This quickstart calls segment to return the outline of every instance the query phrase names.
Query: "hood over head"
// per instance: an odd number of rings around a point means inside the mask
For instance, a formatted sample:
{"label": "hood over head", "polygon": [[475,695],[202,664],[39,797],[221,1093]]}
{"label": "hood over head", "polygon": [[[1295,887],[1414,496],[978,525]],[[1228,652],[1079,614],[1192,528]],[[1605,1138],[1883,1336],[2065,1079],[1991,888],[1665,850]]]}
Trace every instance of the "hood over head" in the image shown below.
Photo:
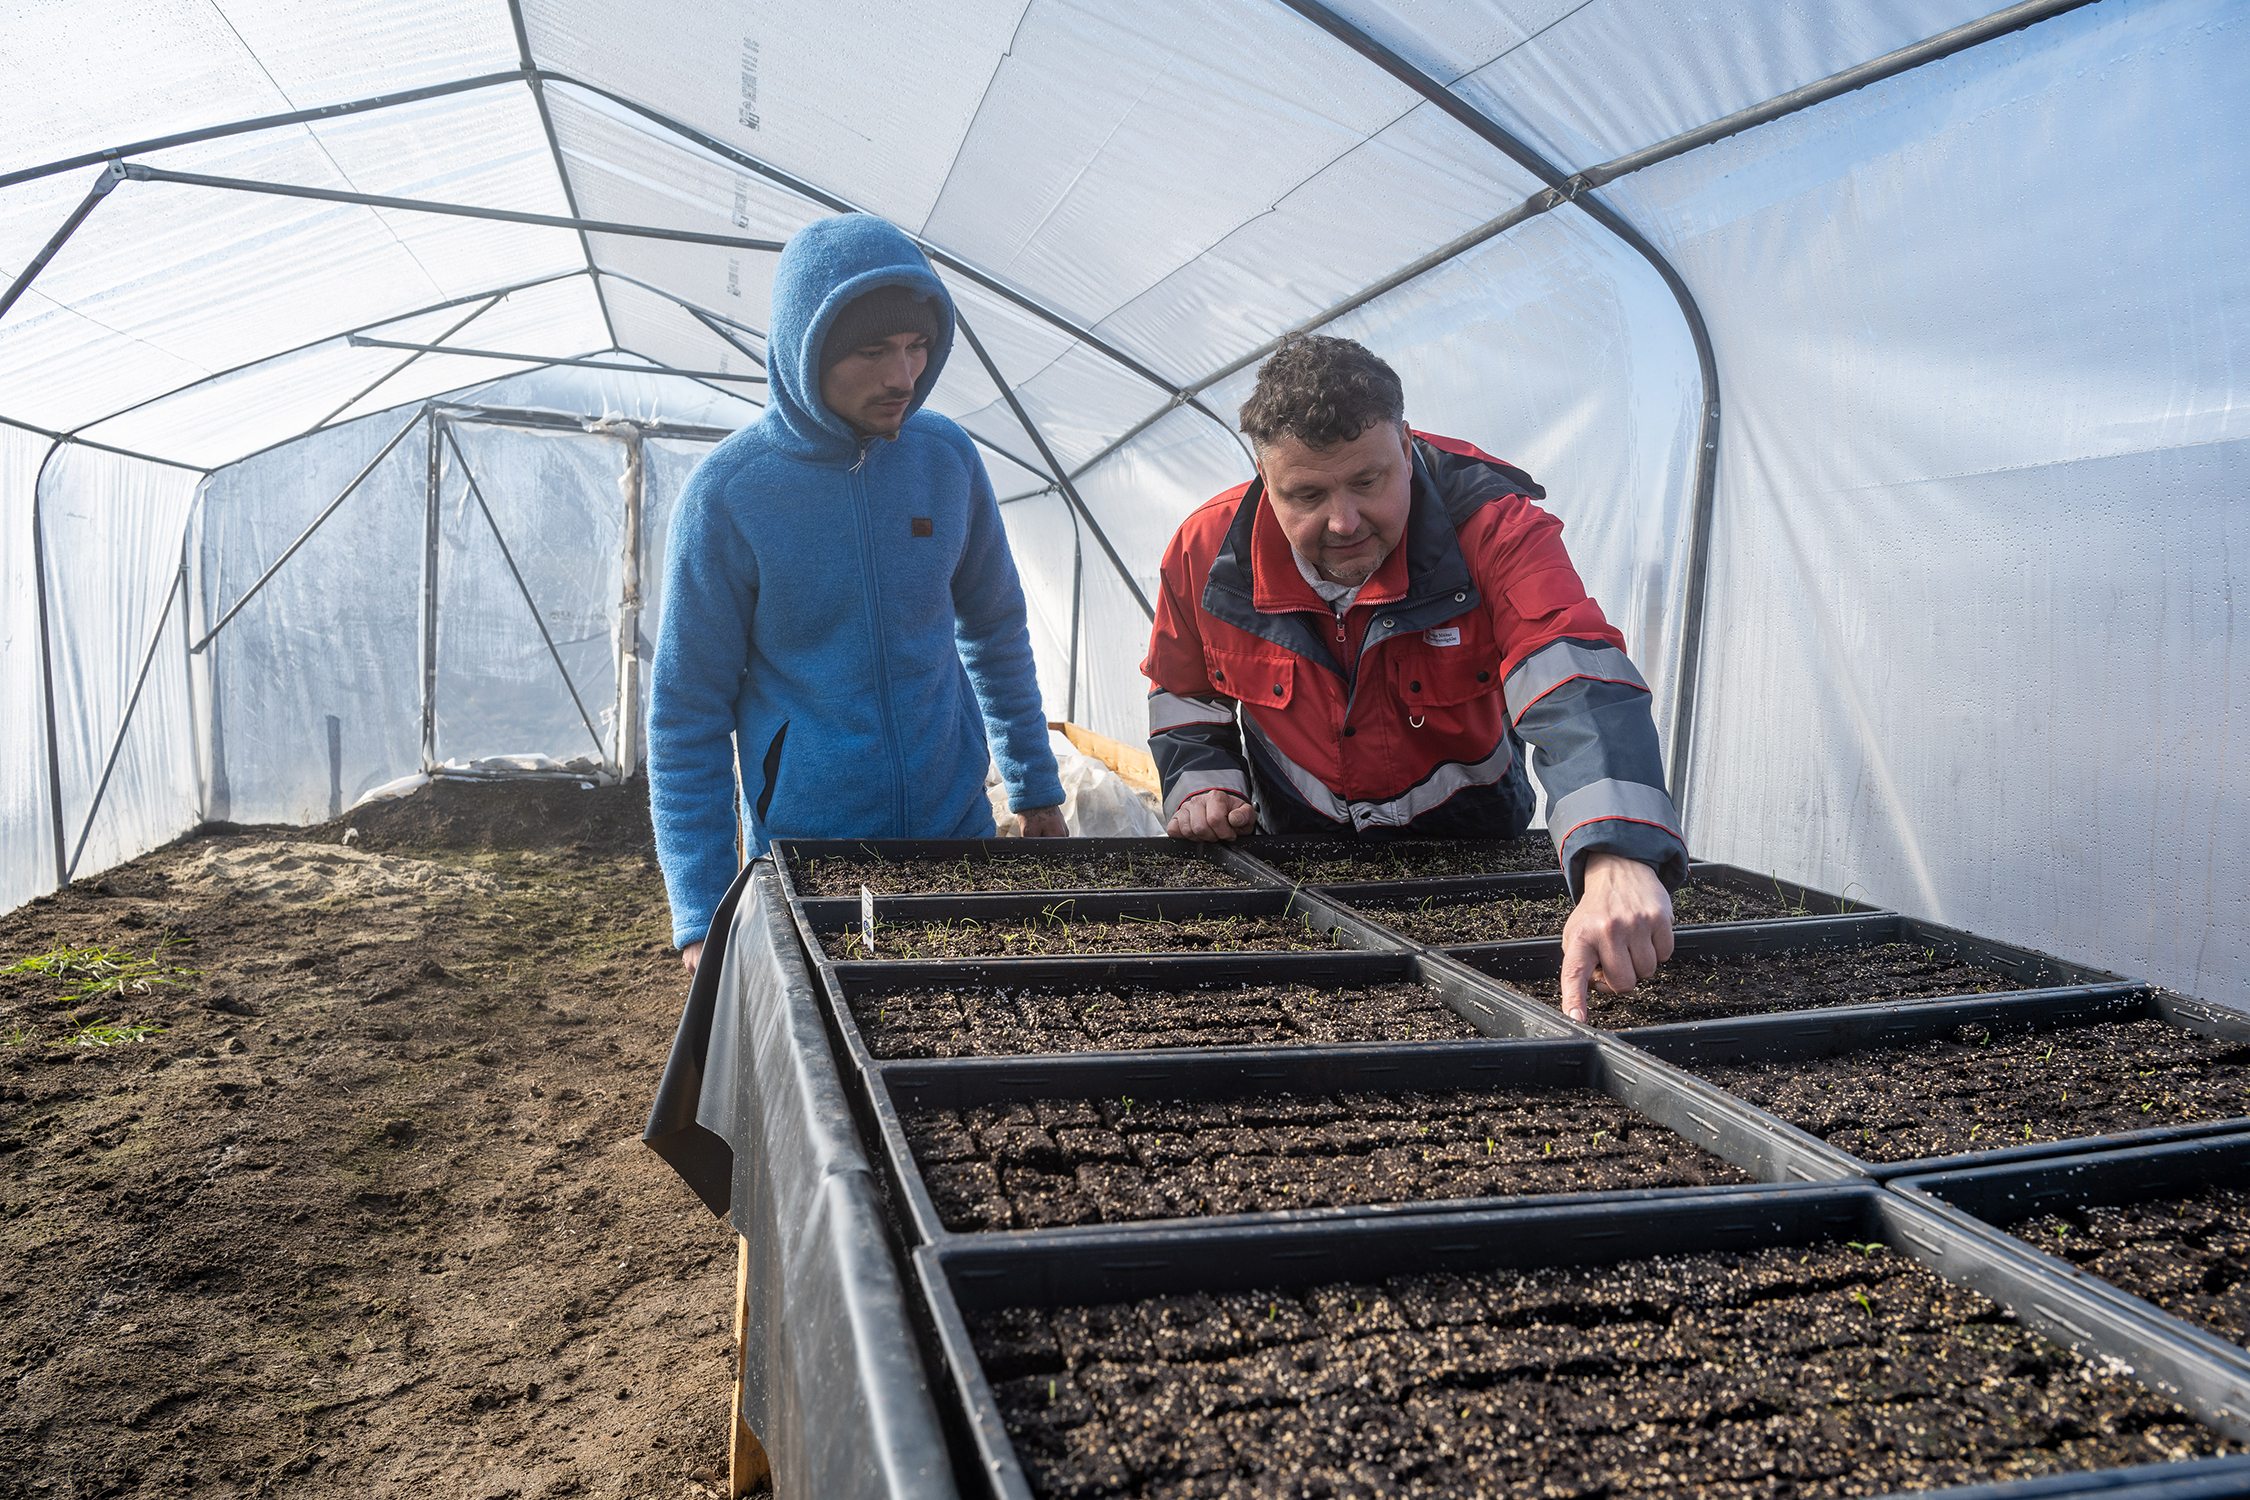
{"label": "hood over head", "polygon": [[820,220],[797,232],[786,244],[775,272],[768,343],[769,402],[763,424],[791,451],[808,458],[855,456],[863,441],[849,423],[829,410],[820,397],[823,347],[832,322],[849,303],[878,287],[902,286],[937,303],[940,325],[907,413],[909,417],[922,407],[941,374],[953,342],[955,318],[952,300],[922,251],[898,228],[877,216],[854,213]]}

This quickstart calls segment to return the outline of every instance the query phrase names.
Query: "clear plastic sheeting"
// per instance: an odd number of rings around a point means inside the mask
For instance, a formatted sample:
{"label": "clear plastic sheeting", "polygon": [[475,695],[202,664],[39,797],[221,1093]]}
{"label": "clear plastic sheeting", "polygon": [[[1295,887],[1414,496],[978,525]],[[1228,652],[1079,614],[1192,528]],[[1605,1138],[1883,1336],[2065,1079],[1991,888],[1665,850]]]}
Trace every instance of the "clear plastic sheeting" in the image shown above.
{"label": "clear plastic sheeting", "polygon": [[615,756],[618,707],[615,635],[622,590],[625,442],[605,435],[531,431],[449,419],[442,421],[437,562],[436,759],[441,762],[540,752]]}
{"label": "clear plastic sheeting", "polygon": [[0,425],[0,721],[9,727],[0,737],[0,909],[10,909],[52,888],[55,883],[54,835],[46,745],[46,695],[32,534],[35,486],[39,470],[52,445],[48,438]]}
{"label": "clear plastic sheeting", "polygon": [[[2250,1004],[2250,762],[2241,737],[2250,694],[2250,630],[2236,605],[2250,533],[2242,498],[2249,461],[2250,166],[2239,146],[2250,130],[2250,12],[2212,2],[2090,8],[1630,179],[1624,199],[1671,247],[1710,315],[1728,395],[1700,730],[1690,785],[1691,842],[1699,851],[2227,1001]],[[2141,208],[2093,216],[2087,194]]]}
{"label": "clear plastic sheeting", "polygon": [[518,60],[507,13],[498,5],[470,7],[420,0],[402,4],[357,0],[310,10],[296,0],[235,0],[191,6],[136,0],[90,6],[77,0],[21,0],[9,6],[0,35],[0,74],[10,81],[0,98],[0,140],[27,162],[56,159],[124,142],[442,83],[515,68]]}
{"label": "clear plastic sheeting", "polygon": [[[182,632],[186,623],[176,587],[182,568],[182,541],[198,479],[195,473],[68,445],[56,451],[40,479],[38,523],[43,543],[65,868],[72,872],[97,871],[169,839],[198,822],[193,759],[178,752],[191,741]],[[139,695],[129,724],[125,712]]]}
{"label": "clear plastic sheeting", "polygon": [[1333,0],[1333,8],[1569,171],[1615,159],[1994,12],[1989,0],[1892,0],[1877,6],[1850,0],[1794,0],[1786,6],[1739,0],[1685,6],[1665,0],[1493,0],[1393,8],[1355,0]]}
{"label": "clear plastic sheeting", "polygon": [[1078,573],[1082,566],[1107,567],[1089,539],[1085,541],[1070,505],[1060,494],[1044,494],[1004,505],[1000,512],[1026,596],[1028,626],[1041,693],[1052,720],[1068,719],[1075,708],[1073,607],[1081,602]]}
{"label": "clear plastic sheeting", "polygon": [[744,872],[715,918],[644,1137],[747,1242],[741,1414],[772,1459],[774,1494],[841,1500],[947,1500],[957,1493],[929,1378],[913,1337],[906,1279],[893,1249],[876,1172],[862,1147],[797,938],[770,862],[759,860]]}
{"label": "clear plastic sheeting", "polygon": [[206,815],[217,820],[306,824],[333,817],[375,787],[422,770],[422,564],[428,472],[427,423],[409,410],[349,424],[220,470],[206,486],[191,543],[193,617],[200,642],[410,420],[417,425],[196,656]]}

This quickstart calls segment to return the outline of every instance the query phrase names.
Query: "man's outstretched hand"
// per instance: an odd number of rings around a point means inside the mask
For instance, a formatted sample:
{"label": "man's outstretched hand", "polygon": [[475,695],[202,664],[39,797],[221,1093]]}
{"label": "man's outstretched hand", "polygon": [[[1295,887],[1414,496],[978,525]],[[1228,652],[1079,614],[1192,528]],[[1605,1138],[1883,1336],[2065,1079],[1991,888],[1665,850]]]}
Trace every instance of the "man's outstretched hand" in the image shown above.
{"label": "man's outstretched hand", "polygon": [[1257,814],[1252,803],[1228,791],[1212,789],[1194,795],[1180,805],[1167,824],[1166,831],[1170,837],[1196,841],[1231,841],[1253,830]]}
{"label": "man's outstretched hand", "polygon": [[1022,810],[1018,815],[1022,836],[1029,838],[1055,838],[1068,837],[1068,828],[1060,806]]}
{"label": "man's outstretched hand", "polygon": [[1672,908],[1668,892],[1652,867],[1639,861],[1604,853],[1587,855],[1582,872],[1583,892],[1564,929],[1560,996],[1564,1014],[1574,1021],[1587,1022],[1591,985],[1610,995],[1622,995],[1655,974],[1658,966],[1673,954]]}

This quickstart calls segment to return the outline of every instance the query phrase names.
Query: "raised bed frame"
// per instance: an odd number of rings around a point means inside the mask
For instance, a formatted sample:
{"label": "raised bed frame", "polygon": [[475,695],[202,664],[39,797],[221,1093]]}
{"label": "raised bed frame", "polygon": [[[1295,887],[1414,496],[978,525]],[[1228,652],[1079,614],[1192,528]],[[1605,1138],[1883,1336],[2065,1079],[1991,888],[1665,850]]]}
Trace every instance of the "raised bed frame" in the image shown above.
{"label": "raised bed frame", "polygon": [[[1843,1237],[1883,1240],[2007,1305],[2031,1325],[2086,1353],[2124,1359],[2215,1425],[2250,1440],[2250,1360],[2015,1240],[1928,1193],[1923,1175],[1903,1194],[1885,1184],[1938,1166],[2020,1170],[2041,1159],[2160,1141],[2198,1145],[2230,1125],[2177,1126],[1903,1163],[1870,1164],[1728,1093],[1690,1071],[1718,1060],[1825,1056],[1920,1040],[1967,1021],[2027,1021],[2039,1028],[2150,1015],[2212,1035],[2250,1037],[2250,1017],[2158,992],[2115,975],[1723,865],[1697,865],[1697,879],[1779,892],[1820,914],[1680,928],[1679,952],[1738,953],[1907,941],[1999,969],[2022,989],[1611,1031],[1577,1025],[1506,983],[1559,965],[1558,938],[1438,948],[1382,925],[1382,902],[1554,894],[1561,876],[1548,871],[1404,881],[1292,883],[1238,847],[1191,851],[1244,877],[1244,886],[876,897],[881,921],[1023,918],[1065,902],[1073,918],[1291,913],[1340,931],[1335,951],[834,960],[819,939],[858,922],[860,901],[800,895],[789,856],[838,852],[903,859],[1180,850],[1160,839],[1027,844],[1011,841],[857,841],[776,845],[778,873],[861,1133],[883,1177],[895,1235],[915,1260],[928,1358],[955,1398],[939,1404],[963,1452],[955,1470],[965,1489],[1027,1496],[960,1316],[979,1301],[1110,1300],[1174,1290],[1225,1290],[1492,1263],[1537,1239],[1562,1261]],[[1760,1179],[1756,1184],[1330,1207],[1122,1224],[954,1232],[944,1228],[905,1134],[903,1112],[1030,1099],[1185,1098],[1506,1087],[1587,1085]],[[1181,991],[1254,982],[1352,988],[1404,981],[1422,982],[1481,1035],[1460,1041],[1202,1047],[939,1059],[873,1058],[849,1002],[909,990],[992,986]],[[1950,1495],[2136,1494],[2174,1496],[2250,1492],[2250,1459],[1949,1490]]]}

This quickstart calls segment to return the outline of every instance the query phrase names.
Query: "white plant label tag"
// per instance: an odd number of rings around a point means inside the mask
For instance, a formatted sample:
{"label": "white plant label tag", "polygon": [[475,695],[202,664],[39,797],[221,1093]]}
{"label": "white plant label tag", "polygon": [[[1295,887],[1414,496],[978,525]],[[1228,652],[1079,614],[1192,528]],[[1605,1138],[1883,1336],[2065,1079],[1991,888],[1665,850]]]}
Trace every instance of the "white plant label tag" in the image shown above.
{"label": "white plant label tag", "polygon": [[860,928],[863,952],[871,957],[874,953],[876,920],[873,892],[863,883],[860,889]]}
{"label": "white plant label tag", "polygon": [[1460,627],[1445,626],[1430,629],[1423,632],[1423,638],[1427,644],[1440,647],[1454,647],[1460,645],[1462,639]]}

